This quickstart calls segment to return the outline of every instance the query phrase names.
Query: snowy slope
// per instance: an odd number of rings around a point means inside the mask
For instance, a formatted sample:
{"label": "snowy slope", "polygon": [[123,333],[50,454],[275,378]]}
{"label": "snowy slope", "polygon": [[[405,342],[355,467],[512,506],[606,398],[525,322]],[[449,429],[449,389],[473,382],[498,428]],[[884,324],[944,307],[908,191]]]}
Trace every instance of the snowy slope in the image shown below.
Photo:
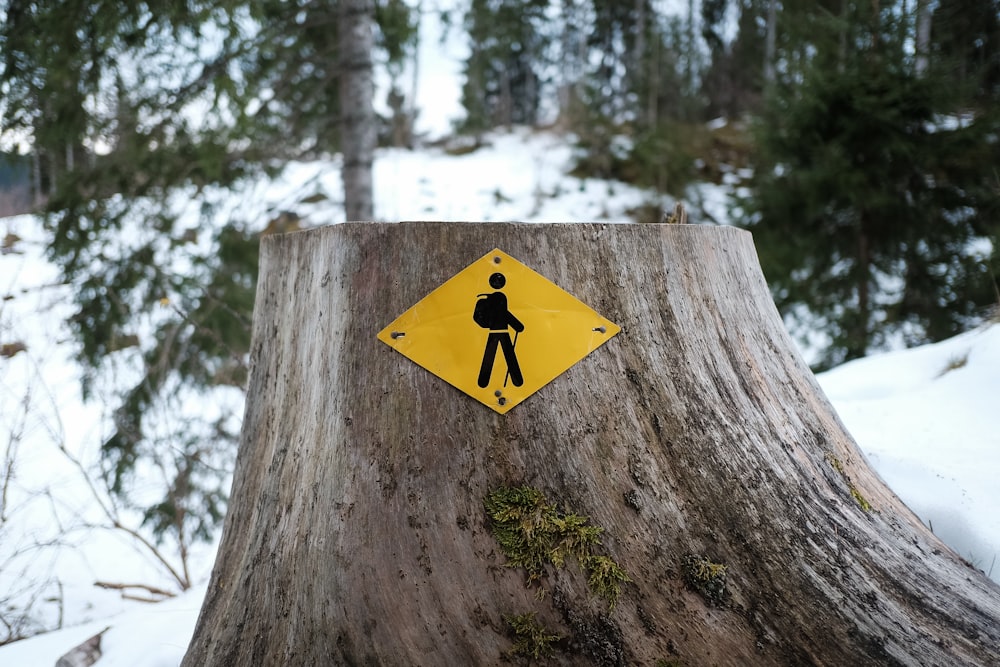
{"label": "snowy slope", "polygon": [[0,647],[0,665],[7,667],[53,667],[60,657],[95,634],[107,630],[101,641],[102,656],[97,667],[175,667],[179,665],[192,635],[205,590],[203,584],[178,597],[152,605],[137,607],[128,613],[41,635]]}
{"label": "snowy slope", "polygon": [[937,344],[879,355],[848,363],[819,376],[820,383],[869,461],[891,488],[951,547],[995,580],[1000,581],[1000,485],[1000,324],[993,324]]}

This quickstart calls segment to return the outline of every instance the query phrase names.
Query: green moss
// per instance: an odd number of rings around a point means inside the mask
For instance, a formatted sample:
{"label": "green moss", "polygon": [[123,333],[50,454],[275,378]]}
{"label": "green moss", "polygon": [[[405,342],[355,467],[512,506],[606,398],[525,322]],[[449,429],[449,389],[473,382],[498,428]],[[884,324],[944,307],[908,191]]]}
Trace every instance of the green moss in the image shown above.
{"label": "green moss", "polygon": [[616,604],[620,593],[620,584],[630,581],[627,574],[614,560],[606,556],[588,556],[583,561],[583,565],[588,574],[588,585],[595,594],[606,600],[612,609]]}
{"label": "green moss", "polygon": [[689,588],[700,594],[709,602],[716,605],[720,605],[724,602],[726,595],[726,583],[727,569],[725,565],[713,562],[705,556],[694,554],[687,554],[682,561],[682,569],[684,581]]}
{"label": "green moss", "polygon": [[560,511],[548,502],[541,491],[527,486],[497,488],[486,497],[484,505],[491,522],[493,535],[507,559],[509,567],[525,569],[529,585],[543,576],[546,566],[565,567],[568,558],[575,558],[587,574],[591,591],[614,606],[620,594],[620,584],[630,580],[624,570],[612,558],[594,553],[594,548],[600,544],[601,528],[590,523],[588,518],[574,513]]}
{"label": "green moss", "polygon": [[559,635],[551,632],[536,620],[534,611],[522,614],[504,617],[515,637],[514,644],[509,653],[515,655],[520,655],[538,659],[551,655],[553,651],[553,644],[563,638]]}
{"label": "green moss", "polygon": [[849,490],[852,496],[861,508],[866,512],[871,512],[873,508],[867,500],[853,484],[849,482]]}
{"label": "green moss", "polygon": [[828,453],[824,456],[827,461],[841,476],[847,485],[851,495],[864,512],[870,512],[874,509],[868,500],[864,497],[847,474],[841,461],[836,457]]}

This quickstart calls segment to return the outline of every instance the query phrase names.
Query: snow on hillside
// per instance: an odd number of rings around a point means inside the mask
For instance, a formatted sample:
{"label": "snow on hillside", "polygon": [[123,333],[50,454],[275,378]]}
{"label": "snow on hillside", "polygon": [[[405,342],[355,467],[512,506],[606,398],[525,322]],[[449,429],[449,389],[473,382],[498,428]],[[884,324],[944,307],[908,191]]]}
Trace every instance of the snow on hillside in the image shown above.
{"label": "snow on hillside", "polygon": [[179,596],[153,605],[137,606],[129,612],[34,637],[0,647],[0,665],[7,667],[52,667],[64,654],[96,634],[106,630],[101,640],[102,655],[96,667],[175,667],[180,664],[192,635],[206,587],[202,584]]}
{"label": "snow on hillside", "polygon": [[[594,179],[581,179],[567,175],[573,164],[572,139],[550,132],[516,128],[512,132],[487,134],[482,147],[431,148],[419,151],[380,149],[374,166],[375,216],[377,220],[506,221],[556,222],[575,221],[629,221],[629,210],[651,203],[672,207],[672,199],[621,183]],[[311,226],[343,221],[343,191],[337,164],[314,162],[290,164],[263,195],[272,211],[293,210]]]}

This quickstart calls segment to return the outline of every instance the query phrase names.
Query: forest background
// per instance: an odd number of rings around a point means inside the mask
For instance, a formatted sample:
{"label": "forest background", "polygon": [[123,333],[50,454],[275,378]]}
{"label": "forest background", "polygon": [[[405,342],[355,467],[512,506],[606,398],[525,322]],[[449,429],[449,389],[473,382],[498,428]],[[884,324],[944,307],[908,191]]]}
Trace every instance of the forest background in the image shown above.
{"label": "forest background", "polygon": [[[574,146],[574,176],[617,180],[645,188],[649,200],[631,212],[636,222],[657,222],[700,181],[727,183],[736,195],[726,218],[691,207],[691,222],[741,225],[751,230],[776,302],[792,331],[809,338],[818,371],[876,351],[942,340],[999,315],[1000,241],[1000,3],[996,0],[710,0],[679,2],[589,0],[349,1],[209,0],[118,2],[5,0],[0,34],[4,207],[39,211],[47,232],[47,253],[75,297],[71,326],[86,398],[104,405],[111,425],[89,476],[120,528],[159,555],[180,590],[193,584],[185,564],[189,550],[217,535],[239,428],[238,409],[172,421],[164,418],[179,401],[245,386],[259,235],[301,227],[294,206],[278,215],[219,214],[231,192],[255,177],[277,174],[288,162],[343,156],[343,166],[371,165],[370,148],[348,145],[360,136],[380,145],[414,150],[432,139],[454,154],[479,151],[496,131],[525,126],[557,132]],[[449,35],[465,35],[463,117],[446,137],[417,133],[420,17],[435,12]],[[0,644],[43,629],[23,607],[3,608]],[[30,341],[0,340],[4,359],[22,353]],[[199,210],[199,225],[178,214],[177,197]],[[371,218],[363,196],[351,219]],[[16,253],[18,238],[8,233],[2,249]],[[358,71],[364,95],[347,86]],[[11,479],[13,464],[5,457],[2,481]],[[345,207],[353,194],[345,179]]]}

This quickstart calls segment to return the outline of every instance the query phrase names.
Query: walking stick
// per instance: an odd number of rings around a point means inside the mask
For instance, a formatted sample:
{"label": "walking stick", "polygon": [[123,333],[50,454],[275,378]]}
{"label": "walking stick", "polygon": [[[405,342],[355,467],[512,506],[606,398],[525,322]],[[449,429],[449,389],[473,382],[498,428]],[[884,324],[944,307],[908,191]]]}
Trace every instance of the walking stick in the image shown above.
{"label": "walking stick", "polygon": [[[507,370],[503,386],[506,388],[510,375],[510,371],[509,364],[507,364]],[[512,344],[512,349],[516,351],[516,346],[517,340],[519,333],[519,331],[515,330],[515,335]]]}

